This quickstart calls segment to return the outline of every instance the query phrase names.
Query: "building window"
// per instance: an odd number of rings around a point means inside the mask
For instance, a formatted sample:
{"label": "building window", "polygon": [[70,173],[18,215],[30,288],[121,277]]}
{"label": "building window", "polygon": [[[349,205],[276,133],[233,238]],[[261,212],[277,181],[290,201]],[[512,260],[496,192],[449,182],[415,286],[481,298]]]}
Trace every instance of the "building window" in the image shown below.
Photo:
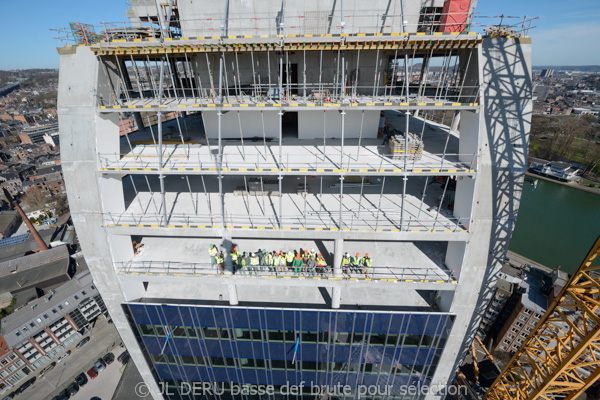
{"label": "building window", "polygon": [[516,323],[515,321],[515,325],[518,327],[522,327],[525,325],[522,323],[517,321]]}
{"label": "building window", "polygon": [[74,297],[75,300],[78,300],[79,298],[76,294]]}
{"label": "building window", "polygon": [[4,378],[9,375],[8,374],[6,371],[2,371],[1,373],[0,371],[0,375],[3,379]]}
{"label": "building window", "polygon": [[520,347],[516,344],[515,343],[512,347],[515,349],[518,349]]}
{"label": "building window", "polygon": [[529,313],[530,315],[532,311],[531,310],[526,308],[525,310],[524,308],[524,313],[529,315]]}
{"label": "building window", "polygon": [[527,333],[525,332],[523,332],[519,335],[526,338],[527,337]]}
{"label": "building window", "polygon": [[532,319],[532,320],[529,321],[529,324],[535,326],[537,323],[537,321],[536,321]]}
{"label": "building window", "polygon": [[530,327],[529,327],[525,327],[525,330],[528,332],[530,332],[534,329]]}
{"label": "building window", "polygon": [[511,328],[511,332],[516,333],[520,332],[519,331],[517,328],[513,327]]}
{"label": "building window", "polygon": [[56,309],[52,309],[52,311],[55,315],[57,312],[57,310]]}
{"label": "building window", "polygon": [[11,365],[8,367],[8,371],[10,372],[14,372],[16,369],[17,368],[13,365]]}
{"label": "building window", "polygon": [[520,315],[519,318],[519,320],[523,321],[527,321],[528,318],[524,315]]}
{"label": "building window", "polygon": [[61,310],[63,309],[62,305],[58,305],[58,309]]}
{"label": "building window", "polygon": [[86,294],[86,292],[84,291],[82,291],[82,296],[85,296]]}
{"label": "building window", "polygon": [[32,323],[30,323],[30,327],[33,327],[31,328],[35,327],[35,325],[32,321]]}
{"label": "building window", "polygon": [[537,313],[535,313],[534,316],[534,318],[539,319],[541,318],[541,315]]}
{"label": "building window", "polygon": [[512,343],[511,342],[510,340],[505,339],[504,338],[503,343],[508,344]]}
{"label": "building window", "polygon": [[506,336],[510,339],[514,339],[514,335],[510,334],[509,334]]}
{"label": "building window", "polygon": [[519,339],[516,340],[516,342],[520,344],[523,343],[523,340],[519,338]]}
{"label": "building window", "polygon": [[502,345],[499,346],[500,350],[506,350],[506,346]]}
{"label": "building window", "polygon": [[10,360],[14,360],[16,359],[16,355],[12,354],[10,354],[9,357]]}
{"label": "building window", "polygon": [[45,314],[42,316],[46,319],[48,319],[49,318],[47,314]]}

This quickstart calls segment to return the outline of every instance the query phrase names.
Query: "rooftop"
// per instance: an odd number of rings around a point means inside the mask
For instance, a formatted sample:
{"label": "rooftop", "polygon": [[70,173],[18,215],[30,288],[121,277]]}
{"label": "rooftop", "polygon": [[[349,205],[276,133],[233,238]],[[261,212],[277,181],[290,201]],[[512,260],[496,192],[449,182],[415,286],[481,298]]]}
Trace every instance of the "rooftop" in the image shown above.
{"label": "rooftop", "polygon": [[[93,284],[92,277],[88,270],[74,276],[72,280],[58,287],[51,292],[36,300],[29,303],[5,318],[1,322],[1,332],[10,348],[14,346],[39,332],[45,327],[61,319],[67,314],[77,308],[80,303],[87,298],[97,295],[98,291]],[[79,293],[85,291],[85,294]]]}

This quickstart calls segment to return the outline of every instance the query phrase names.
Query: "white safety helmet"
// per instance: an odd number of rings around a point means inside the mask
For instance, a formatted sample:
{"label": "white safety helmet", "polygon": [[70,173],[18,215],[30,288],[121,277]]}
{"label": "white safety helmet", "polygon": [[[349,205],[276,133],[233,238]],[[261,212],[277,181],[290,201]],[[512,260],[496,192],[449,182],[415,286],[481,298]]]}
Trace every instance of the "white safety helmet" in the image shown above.
{"label": "white safety helmet", "polygon": [[314,247],[312,250],[311,248],[311,252],[314,253],[315,251]]}

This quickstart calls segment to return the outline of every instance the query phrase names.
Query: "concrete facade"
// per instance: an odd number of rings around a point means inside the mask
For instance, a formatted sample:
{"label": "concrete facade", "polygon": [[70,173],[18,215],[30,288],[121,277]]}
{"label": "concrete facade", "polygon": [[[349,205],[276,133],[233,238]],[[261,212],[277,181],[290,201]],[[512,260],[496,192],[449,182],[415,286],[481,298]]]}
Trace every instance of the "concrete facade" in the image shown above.
{"label": "concrete facade", "polygon": [[[497,269],[504,256],[515,221],[526,164],[531,103],[530,40],[523,38],[479,38],[481,42],[454,54],[460,68],[455,79],[477,91],[452,94],[462,102],[448,103],[437,89],[416,81],[414,95],[396,93],[403,76],[391,60],[409,56],[407,51],[371,50],[359,51],[308,49],[304,51],[265,50],[236,53],[186,54],[167,64],[160,50],[150,64],[137,55],[104,57],[112,44],[62,48],[58,101],[63,171],[73,218],[87,263],[122,338],[155,399],[162,398],[158,384],[163,380],[220,380],[216,377],[176,377],[156,347],[162,342],[182,372],[189,361],[203,368],[209,364],[172,350],[164,326],[183,329],[170,318],[183,313],[223,312],[232,318],[242,310],[299,315],[311,310],[327,315],[332,311],[347,318],[389,318],[422,318],[439,321],[425,361],[406,361],[409,369],[380,367],[376,376],[442,386],[450,383],[493,293]],[[242,251],[315,249],[324,256],[330,269],[319,276],[264,269],[253,275],[233,266],[230,253],[234,245]],[[313,2],[289,5],[238,1],[228,4],[230,12],[257,16],[254,28],[228,15],[227,36],[268,29],[284,15],[330,12],[337,16],[346,14],[335,3]],[[119,113],[134,107],[142,120],[147,117],[145,109],[161,112],[160,92],[182,110],[176,121],[119,139]],[[423,159],[434,160],[421,166],[400,157],[397,166],[384,167],[398,155],[379,145],[383,121],[399,135],[407,130],[424,139]],[[183,34],[201,47],[210,23],[199,21],[199,2],[178,4]],[[384,11],[389,2],[370,3],[368,14],[361,2],[347,2],[344,6],[366,15],[355,23],[368,35],[397,30],[380,25],[372,10]],[[340,267],[345,252],[373,256],[371,272],[348,273]],[[212,356],[211,367],[240,375],[249,361]],[[241,326],[216,323],[222,345],[231,344],[231,334],[244,339]],[[166,10],[133,1],[133,12],[142,21]],[[211,264],[207,246],[214,243],[224,254],[224,275]],[[321,325],[310,329],[335,332],[328,345],[353,342],[340,334],[342,327]],[[437,123],[427,119],[429,102],[454,116]],[[212,331],[201,324],[184,335],[188,340],[209,340]],[[108,107],[89,94],[113,91],[120,106]],[[159,63],[172,86],[156,92],[154,79]],[[253,335],[271,335],[276,319],[265,316]],[[224,4],[203,2],[202,16],[222,13]],[[285,74],[298,72],[295,88],[282,82],[285,58]],[[323,365],[330,385],[337,366],[328,359]],[[355,362],[368,382],[366,369],[376,368],[360,357]],[[321,368],[305,357],[299,374]],[[269,82],[268,91],[259,93],[251,86],[258,79]],[[283,154],[299,155],[293,166],[282,167]],[[266,370],[279,369],[274,347]],[[320,340],[293,326],[307,344]],[[352,81],[355,68],[356,91],[335,80]],[[386,109],[395,97],[404,99],[396,110]],[[394,1],[387,12],[399,15],[400,1]],[[316,86],[319,96],[331,96],[338,105],[313,95]],[[365,345],[376,354],[374,339],[366,339]],[[113,165],[104,161],[109,154],[119,155]],[[222,163],[225,157],[238,157],[235,165]],[[385,75],[398,79],[396,88],[389,85]],[[198,99],[182,99],[189,88]],[[385,330],[385,341],[400,333]],[[207,108],[193,111],[192,100]],[[285,35],[306,34],[306,30],[292,30]],[[314,89],[304,94],[304,79]],[[326,95],[314,82],[332,89]],[[370,326],[369,337],[380,335]],[[365,109],[352,109],[363,100]],[[267,155],[275,164],[265,166]],[[438,57],[453,57],[440,50]],[[401,22],[388,22],[397,29]]]}

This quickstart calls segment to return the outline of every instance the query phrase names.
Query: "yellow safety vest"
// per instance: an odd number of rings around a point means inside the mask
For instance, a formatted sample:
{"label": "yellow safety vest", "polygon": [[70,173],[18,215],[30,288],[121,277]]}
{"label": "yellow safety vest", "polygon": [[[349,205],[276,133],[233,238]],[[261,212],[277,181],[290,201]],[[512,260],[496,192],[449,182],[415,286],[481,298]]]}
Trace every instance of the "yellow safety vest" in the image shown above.
{"label": "yellow safety vest", "polygon": [[251,256],[250,263],[252,265],[259,265],[259,258],[256,256],[252,257]]}
{"label": "yellow safety vest", "polygon": [[366,267],[371,267],[372,260],[369,258],[363,258],[363,265],[368,266]]}
{"label": "yellow safety vest", "polygon": [[288,262],[292,262],[292,261],[294,258],[294,256],[290,254],[286,254],[286,261]]}
{"label": "yellow safety vest", "polygon": [[235,261],[233,262],[237,261],[238,255],[234,252],[233,252],[230,254],[231,256],[232,261]]}
{"label": "yellow safety vest", "polygon": [[209,250],[209,252],[210,256],[215,257],[217,255],[218,251],[216,247],[211,247]]}
{"label": "yellow safety vest", "polygon": [[350,259],[346,257],[343,257],[342,262],[342,266],[349,265],[350,263]]}
{"label": "yellow safety vest", "polygon": [[216,263],[223,263],[224,261],[225,260],[221,257],[217,256],[216,259]]}
{"label": "yellow safety vest", "polygon": [[323,258],[320,258],[317,260],[318,266],[326,266],[326,262]]}

